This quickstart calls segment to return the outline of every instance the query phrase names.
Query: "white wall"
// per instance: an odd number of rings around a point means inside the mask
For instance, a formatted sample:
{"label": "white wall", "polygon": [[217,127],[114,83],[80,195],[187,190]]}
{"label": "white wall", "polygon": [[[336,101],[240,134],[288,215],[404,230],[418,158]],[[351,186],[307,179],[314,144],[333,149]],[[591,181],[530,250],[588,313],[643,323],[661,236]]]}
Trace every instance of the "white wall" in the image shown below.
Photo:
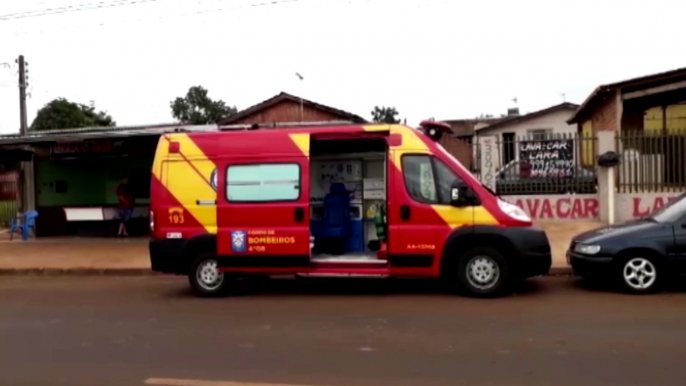
{"label": "white wall", "polygon": [[[545,115],[531,119],[506,125],[493,129],[486,127],[476,131],[476,136],[496,136],[501,145],[501,161],[503,158],[503,149],[502,144],[503,140],[502,133],[514,133],[517,141],[522,137],[528,136],[530,130],[546,129],[547,130],[552,129],[553,135],[565,134],[570,135],[577,133],[577,124],[567,124],[567,121],[575,111],[566,109],[555,111]],[[516,150],[515,158],[518,158],[518,146]],[[504,165],[498,165],[498,170]]]}
{"label": "white wall", "polygon": [[577,127],[575,123],[570,125],[565,122],[573,115],[573,110],[559,110],[543,116],[503,126],[492,130],[487,127],[476,131],[476,136],[487,135],[497,135],[502,141],[502,133],[514,133],[518,137],[527,135],[529,130],[544,129],[552,129],[554,134],[573,133],[577,133]]}

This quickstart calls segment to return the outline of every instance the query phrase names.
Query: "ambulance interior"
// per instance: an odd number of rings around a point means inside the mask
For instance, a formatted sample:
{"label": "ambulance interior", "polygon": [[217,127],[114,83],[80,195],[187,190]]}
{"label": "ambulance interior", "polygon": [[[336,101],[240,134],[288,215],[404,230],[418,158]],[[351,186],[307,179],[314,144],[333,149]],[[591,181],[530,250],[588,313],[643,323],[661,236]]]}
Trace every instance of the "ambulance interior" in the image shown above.
{"label": "ambulance interior", "polygon": [[312,259],[317,262],[378,262],[385,259],[382,240],[387,236],[385,209],[387,200],[387,144],[385,139],[356,139],[312,140],[310,147],[311,190],[310,195],[310,222]]}

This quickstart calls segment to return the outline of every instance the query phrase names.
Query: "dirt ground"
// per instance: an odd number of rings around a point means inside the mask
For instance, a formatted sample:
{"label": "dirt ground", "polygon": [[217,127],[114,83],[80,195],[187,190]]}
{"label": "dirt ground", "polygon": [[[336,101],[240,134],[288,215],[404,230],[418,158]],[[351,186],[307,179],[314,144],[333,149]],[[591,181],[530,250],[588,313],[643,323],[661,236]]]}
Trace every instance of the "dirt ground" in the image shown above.
{"label": "dirt ground", "polygon": [[[9,241],[9,234],[0,232],[0,269],[150,269],[147,238],[118,239],[94,238],[59,238],[31,239],[27,242],[22,242],[19,236],[13,241]],[[551,243],[553,258],[553,268],[567,268],[565,254],[572,237],[583,232],[604,225],[597,222],[542,222],[535,224],[545,230]]]}
{"label": "dirt ground", "polygon": [[150,269],[147,238],[118,239],[92,238],[55,238],[31,239],[24,243],[18,233],[13,241],[9,241],[9,235],[0,233],[0,269],[108,269]]}

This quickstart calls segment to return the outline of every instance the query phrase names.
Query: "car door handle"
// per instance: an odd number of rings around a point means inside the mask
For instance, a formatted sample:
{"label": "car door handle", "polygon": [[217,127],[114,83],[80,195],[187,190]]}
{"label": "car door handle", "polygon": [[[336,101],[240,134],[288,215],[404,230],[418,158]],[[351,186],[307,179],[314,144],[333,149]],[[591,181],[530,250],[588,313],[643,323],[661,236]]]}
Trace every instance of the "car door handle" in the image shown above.
{"label": "car door handle", "polygon": [[410,207],[407,205],[402,205],[401,208],[401,219],[405,221],[409,220],[411,216]]}
{"label": "car door handle", "polygon": [[686,229],[686,224],[682,224],[681,227],[681,228]]}
{"label": "car door handle", "polygon": [[298,222],[303,222],[304,220],[304,210],[302,207],[299,207],[295,208],[295,221]]}

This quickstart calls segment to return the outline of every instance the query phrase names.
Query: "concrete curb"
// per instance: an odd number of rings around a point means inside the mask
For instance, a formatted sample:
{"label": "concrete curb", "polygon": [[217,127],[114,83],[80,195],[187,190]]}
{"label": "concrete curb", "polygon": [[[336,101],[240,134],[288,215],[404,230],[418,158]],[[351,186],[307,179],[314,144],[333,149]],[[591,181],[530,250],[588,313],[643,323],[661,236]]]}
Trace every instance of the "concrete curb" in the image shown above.
{"label": "concrete curb", "polygon": [[[147,268],[0,268],[0,276],[92,276],[159,276],[164,275]],[[572,267],[554,267],[549,270],[548,276],[569,276],[573,275]]]}

